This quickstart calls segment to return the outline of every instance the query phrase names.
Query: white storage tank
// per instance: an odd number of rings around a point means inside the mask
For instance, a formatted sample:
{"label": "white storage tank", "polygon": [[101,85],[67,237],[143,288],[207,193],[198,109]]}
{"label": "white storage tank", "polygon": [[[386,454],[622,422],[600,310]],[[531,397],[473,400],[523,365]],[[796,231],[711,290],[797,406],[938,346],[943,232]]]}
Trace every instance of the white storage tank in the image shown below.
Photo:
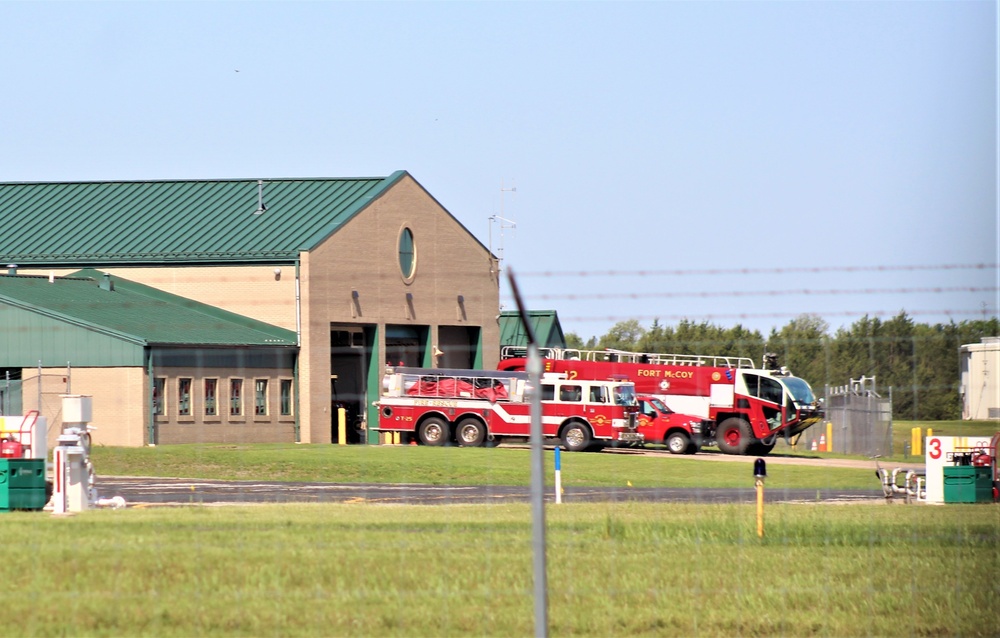
{"label": "white storage tank", "polygon": [[960,364],[961,368],[960,391],[962,402],[962,420],[1000,420],[1000,355],[1000,337],[984,337],[979,344],[961,345],[960,350]]}

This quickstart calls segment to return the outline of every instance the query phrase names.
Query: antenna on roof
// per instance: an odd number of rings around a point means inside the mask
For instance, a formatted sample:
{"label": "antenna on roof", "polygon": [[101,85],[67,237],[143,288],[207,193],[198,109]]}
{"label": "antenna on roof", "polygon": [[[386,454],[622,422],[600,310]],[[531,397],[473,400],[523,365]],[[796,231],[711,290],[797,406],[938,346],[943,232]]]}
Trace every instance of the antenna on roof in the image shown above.
{"label": "antenna on roof", "polygon": [[254,214],[257,215],[261,214],[267,210],[267,207],[263,200],[263,180],[257,180],[258,188],[258,207]]}
{"label": "antenna on roof", "polygon": [[498,249],[496,254],[498,265],[498,275],[502,270],[504,229],[516,229],[516,222],[503,217],[504,209],[504,193],[509,192],[516,193],[516,185],[509,188],[504,188],[503,179],[500,188],[501,194],[500,215],[495,214],[489,217],[490,227],[489,249],[491,254],[493,253],[492,236],[492,230],[494,222],[498,223],[500,232]]}

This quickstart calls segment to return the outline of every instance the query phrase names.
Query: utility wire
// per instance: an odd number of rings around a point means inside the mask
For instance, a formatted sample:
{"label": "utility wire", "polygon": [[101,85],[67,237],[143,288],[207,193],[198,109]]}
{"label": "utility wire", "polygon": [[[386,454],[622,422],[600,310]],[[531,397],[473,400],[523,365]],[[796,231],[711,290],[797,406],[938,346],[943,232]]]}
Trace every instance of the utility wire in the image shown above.
{"label": "utility wire", "polygon": [[964,270],[999,269],[1000,264],[981,263],[975,264],[907,265],[839,266],[794,267],[703,269],[630,270],[578,271],[546,271],[520,272],[518,277],[582,277],[627,276],[636,277],[710,275],[760,274],[822,273],[845,272],[882,272],[907,271]]}
{"label": "utility wire", "polygon": [[749,291],[687,292],[652,292],[630,293],[601,293],[579,294],[572,293],[556,294],[525,295],[524,299],[547,300],[579,300],[624,299],[673,298],[755,297],[767,296],[809,295],[813,296],[830,295],[898,294],[928,293],[977,292],[997,292],[1000,288],[995,287],[949,287],[838,289],[816,290],[806,289]]}

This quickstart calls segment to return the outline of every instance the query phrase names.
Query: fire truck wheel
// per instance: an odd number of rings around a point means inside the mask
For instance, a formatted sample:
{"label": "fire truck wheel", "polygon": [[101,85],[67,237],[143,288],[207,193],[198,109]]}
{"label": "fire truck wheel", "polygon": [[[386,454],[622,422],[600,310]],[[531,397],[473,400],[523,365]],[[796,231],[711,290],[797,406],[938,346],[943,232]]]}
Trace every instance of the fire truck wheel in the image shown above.
{"label": "fire truck wheel", "polygon": [[437,417],[433,417],[425,420],[420,425],[418,434],[421,442],[425,445],[432,446],[442,446],[447,443],[449,436],[449,428],[447,422]]}
{"label": "fire truck wheel", "polygon": [[749,446],[753,439],[751,430],[749,424],[743,419],[736,417],[727,418],[719,427],[716,436],[716,441],[720,451],[727,454],[742,455],[746,454]]}
{"label": "fire truck wheel", "polygon": [[690,442],[686,434],[682,432],[673,432],[668,435],[665,443],[669,452],[673,454],[683,454],[687,453],[690,446]]}
{"label": "fire truck wheel", "polygon": [[456,427],[456,441],[459,446],[477,447],[482,446],[485,441],[487,433],[485,426],[482,422],[475,418],[466,418],[459,422]]}
{"label": "fire truck wheel", "polygon": [[748,447],[747,454],[757,456],[765,456],[771,452],[775,446],[775,443],[768,444],[762,441],[756,441]]}
{"label": "fire truck wheel", "polygon": [[587,425],[578,422],[574,422],[565,426],[562,431],[561,437],[563,444],[567,451],[584,451],[591,445],[591,436],[590,431]]}

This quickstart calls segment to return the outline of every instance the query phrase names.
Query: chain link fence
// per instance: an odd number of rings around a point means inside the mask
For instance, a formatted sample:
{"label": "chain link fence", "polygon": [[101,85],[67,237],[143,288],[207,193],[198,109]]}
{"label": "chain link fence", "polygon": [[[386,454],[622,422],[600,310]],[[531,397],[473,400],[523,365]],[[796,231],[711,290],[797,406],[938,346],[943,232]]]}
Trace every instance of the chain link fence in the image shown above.
{"label": "chain link fence", "polygon": [[[847,385],[826,387],[826,421],[805,431],[799,444],[808,449],[824,449],[836,453],[872,456],[888,456],[892,454],[892,388],[888,388],[888,397],[884,397],[876,391],[876,377],[863,377],[857,380],[851,379]],[[830,441],[826,441],[828,431],[832,436]]]}

